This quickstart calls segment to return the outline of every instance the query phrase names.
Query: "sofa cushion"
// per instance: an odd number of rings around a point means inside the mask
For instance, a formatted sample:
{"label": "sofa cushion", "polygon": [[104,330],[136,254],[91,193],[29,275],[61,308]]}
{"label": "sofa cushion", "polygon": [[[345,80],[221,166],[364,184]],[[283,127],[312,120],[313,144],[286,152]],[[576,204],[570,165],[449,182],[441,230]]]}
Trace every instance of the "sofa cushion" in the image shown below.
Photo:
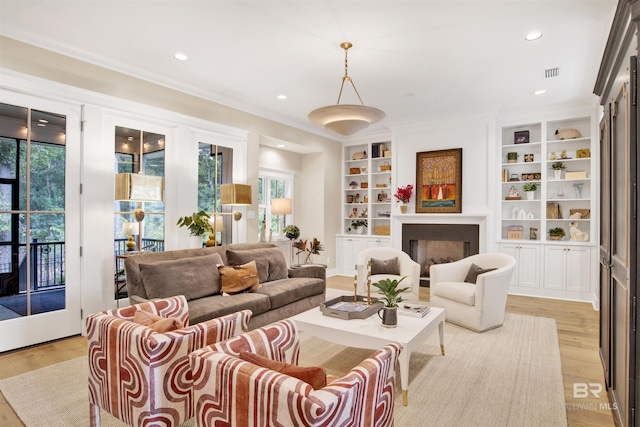
{"label": "sofa cushion", "polygon": [[319,390],[327,385],[327,375],[324,368],[315,366],[305,367],[273,360],[261,355],[249,352],[239,352],[239,358],[250,363],[262,367],[294,377],[312,386],[315,390]]}
{"label": "sofa cushion", "polygon": [[220,278],[217,265],[222,263],[221,257],[217,254],[210,255],[182,258],[173,260],[159,261],[147,264],[143,263],[139,264],[144,287],[149,299],[164,298],[183,294],[188,301],[220,292]]}
{"label": "sofa cushion", "polygon": [[231,295],[247,291],[257,291],[261,286],[258,277],[258,271],[255,261],[251,261],[242,265],[233,265],[229,266],[219,265],[218,268],[221,278],[221,285],[223,293]]}
{"label": "sofa cushion", "polygon": [[178,319],[174,317],[170,317],[166,318],[159,315],[141,310],[136,310],[133,318],[133,322],[150,328],[157,332],[162,333],[184,328],[182,322]]}
{"label": "sofa cushion", "polygon": [[477,280],[477,277],[481,274],[492,271],[496,270],[498,268],[482,268],[472,263],[470,267],[466,277],[464,281],[468,283],[471,283],[476,284]]}
{"label": "sofa cushion", "polygon": [[278,247],[272,248],[264,248],[244,250],[227,250],[226,254],[229,265],[234,265],[243,264],[255,260],[258,267],[258,271],[261,283],[275,280],[284,279],[288,277],[286,262],[284,255]]}
{"label": "sofa cushion", "polygon": [[464,282],[439,282],[431,285],[431,293],[444,298],[466,304],[470,306],[475,306],[475,296],[476,288],[475,284]]}
{"label": "sofa cushion", "polygon": [[307,298],[311,296],[324,293],[325,287],[323,279],[300,277],[298,278],[293,278],[277,280],[265,284],[256,292],[261,294],[266,295],[270,298],[271,309],[279,308],[291,303]]}
{"label": "sofa cushion", "polygon": [[188,301],[190,324],[200,323],[204,321],[240,311],[246,309],[252,310],[252,317],[253,317],[271,310],[270,301],[268,296],[254,292],[247,292],[228,296],[216,295],[210,296],[195,300]]}
{"label": "sofa cushion", "polygon": [[371,263],[371,275],[387,274],[388,275],[400,275],[400,269],[399,264],[398,257],[388,259],[384,259],[384,260],[372,258],[370,259]]}

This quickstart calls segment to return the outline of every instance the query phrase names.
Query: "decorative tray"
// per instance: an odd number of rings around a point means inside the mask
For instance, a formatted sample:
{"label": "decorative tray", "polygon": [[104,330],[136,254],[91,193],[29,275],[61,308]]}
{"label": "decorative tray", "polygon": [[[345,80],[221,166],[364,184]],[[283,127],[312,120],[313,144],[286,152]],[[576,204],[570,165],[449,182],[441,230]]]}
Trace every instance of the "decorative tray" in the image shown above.
{"label": "decorative tray", "polygon": [[354,295],[345,295],[324,302],[320,305],[320,309],[325,316],[338,318],[346,320],[355,319],[362,319],[367,318],[376,313],[385,305],[375,298],[371,298],[373,302],[373,305],[367,305],[365,296],[358,295],[356,301],[354,302]]}

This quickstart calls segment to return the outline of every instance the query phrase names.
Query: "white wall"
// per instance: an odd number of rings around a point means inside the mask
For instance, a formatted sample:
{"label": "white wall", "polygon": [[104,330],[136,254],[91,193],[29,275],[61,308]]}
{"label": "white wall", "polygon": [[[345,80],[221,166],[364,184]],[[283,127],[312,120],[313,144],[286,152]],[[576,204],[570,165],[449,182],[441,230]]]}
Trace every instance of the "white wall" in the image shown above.
{"label": "white wall", "polygon": [[416,156],[418,152],[462,148],[462,214],[415,214],[415,193],[406,215],[399,214],[399,208],[395,205],[392,215],[392,246],[401,248],[401,226],[403,222],[420,223],[478,223],[481,228],[481,251],[493,250],[494,244],[491,238],[495,216],[492,209],[495,192],[494,188],[499,176],[495,158],[496,142],[496,114],[480,114],[471,116],[453,117],[414,124],[392,127],[393,159],[392,167],[393,175],[393,189],[410,184],[416,185]]}

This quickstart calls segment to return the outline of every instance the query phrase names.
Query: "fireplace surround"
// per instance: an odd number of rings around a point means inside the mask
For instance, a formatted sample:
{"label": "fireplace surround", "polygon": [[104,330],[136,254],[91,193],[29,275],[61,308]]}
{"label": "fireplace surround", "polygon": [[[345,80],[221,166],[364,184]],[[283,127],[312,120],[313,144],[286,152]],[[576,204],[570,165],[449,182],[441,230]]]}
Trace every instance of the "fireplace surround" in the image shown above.
{"label": "fireplace surround", "polygon": [[413,260],[420,264],[421,278],[421,286],[429,286],[428,268],[433,263],[438,263],[455,261],[479,253],[480,237],[480,226],[475,224],[418,224],[408,223],[402,225],[402,250],[411,256]]}

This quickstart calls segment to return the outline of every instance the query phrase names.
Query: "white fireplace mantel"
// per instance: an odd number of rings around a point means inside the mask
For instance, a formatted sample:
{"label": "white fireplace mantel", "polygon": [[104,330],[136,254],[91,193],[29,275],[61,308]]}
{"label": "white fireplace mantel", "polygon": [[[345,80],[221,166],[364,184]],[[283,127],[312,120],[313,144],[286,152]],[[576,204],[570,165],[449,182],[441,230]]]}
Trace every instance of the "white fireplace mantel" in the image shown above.
{"label": "white fireplace mantel", "polygon": [[474,224],[479,225],[480,249],[481,253],[486,251],[487,245],[487,220],[490,215],[490,212],[469,212],[471,213],[449,214],[396,214],[392,216],[391,226],[392,246],[398,248],[402,248],[402,224]]}

